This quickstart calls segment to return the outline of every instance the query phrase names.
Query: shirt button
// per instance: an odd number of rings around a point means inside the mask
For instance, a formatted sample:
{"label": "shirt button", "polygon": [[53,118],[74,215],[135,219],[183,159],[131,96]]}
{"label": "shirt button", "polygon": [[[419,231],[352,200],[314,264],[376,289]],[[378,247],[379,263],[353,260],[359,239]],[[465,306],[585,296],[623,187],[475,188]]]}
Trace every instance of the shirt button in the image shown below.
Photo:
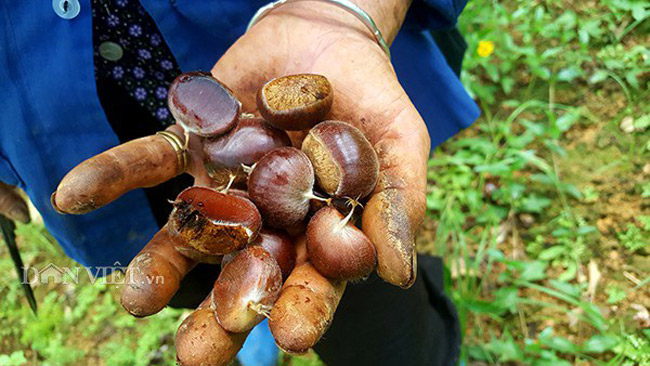
{"label": "shirt button", "polygon": [[52,3],[53,8],[56,14],[60,17],[67,20],[75,18],[79,14],[80,10],[80,4],[78,0],[53,0]]}
{"label": "shirt button", "polygon": [[122,47],[118,44],[114,42],[108,41],[104,41],[106,42],[101,43],[99,47],[99,52],[100,56],[106,60],[111,61],[117,61],[121,59],[123,55],[123,51]]}

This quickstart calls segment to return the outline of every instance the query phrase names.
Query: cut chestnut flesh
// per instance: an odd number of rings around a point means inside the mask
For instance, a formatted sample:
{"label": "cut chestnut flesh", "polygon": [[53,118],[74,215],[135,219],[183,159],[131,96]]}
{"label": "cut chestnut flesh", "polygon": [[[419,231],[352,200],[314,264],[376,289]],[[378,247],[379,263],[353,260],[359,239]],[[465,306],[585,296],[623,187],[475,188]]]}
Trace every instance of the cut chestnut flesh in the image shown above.
{"label": "cut chestnut flesh", "polygon": [[205,139],[203,143],[204,155],[206,168],[212,177],[222,182],[230,174],[235,174],[240,177],[246,177],[242,170],[242,165],[251,166],[267,153],[276,148],[291,145],[291,141],[285,131],[276,128],[260,118],[246,118],[240,119],[235,127],[223,136]]}
{"label": "cut chestnut flesh", "polygon": [[250,200],[238,196],[225,194],[207,187],[190,187],[179,194],[174,204],[174,209],[170,217],[168,228],[170,235],[181,249],[186,247],[204,254],[213,256],[226,254],[242,248],[255,239],[261,227],[261,217],[256,207]]}
{"label": "cut chestnut flesh", "polygon": [[176,121],[188,131],[203,137],[222,135],[235,126],[240,114],[241,104],[228,88],[207,72],[190,72],[179,75],[171,84],[168,95],[168,102],[169,108]]}
{"label": "cut chestnut flesh", "polygon": [[331,108],[333,100],[332,88],[328,80],[323,75],[309,74],[298,74],[285,76],[271,80],[264,85],[258,93],[257,98],[258,109],[264,118],[276,127],[286,130],[303,130],[308,129],[324,119]]}

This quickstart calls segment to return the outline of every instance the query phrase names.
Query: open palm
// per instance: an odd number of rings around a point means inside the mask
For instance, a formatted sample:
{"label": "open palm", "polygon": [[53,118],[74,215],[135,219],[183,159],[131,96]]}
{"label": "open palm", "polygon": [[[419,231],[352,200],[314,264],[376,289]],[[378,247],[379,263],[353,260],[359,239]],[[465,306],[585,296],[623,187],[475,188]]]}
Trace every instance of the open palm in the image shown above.
{"label": "open palm", "polygon": [[[363,131],[378,153],[380,164],[379,182],[364,212],[362,229],[376,245],[378,253],[378,274],[387,281],[399,286],[409,287],[415,279],[414,233],[420,224],[425,207],[426,169],[430,143],[425,124],[398,81],[389,59],[360,23],[340,21],[312,14],[306,15],[290,10],[275,12],[256,25],[233,45],[212,69],[213,75],[230,87],[243,104],[244,111],[257,113],[255,94],[267,80],[284,75],[302,73],[322,74],[329,79],[334,89],[334,102],[329,118],[351,123]],[[300,134],[293,134],[292,138],[296,144],[301,140]]]}

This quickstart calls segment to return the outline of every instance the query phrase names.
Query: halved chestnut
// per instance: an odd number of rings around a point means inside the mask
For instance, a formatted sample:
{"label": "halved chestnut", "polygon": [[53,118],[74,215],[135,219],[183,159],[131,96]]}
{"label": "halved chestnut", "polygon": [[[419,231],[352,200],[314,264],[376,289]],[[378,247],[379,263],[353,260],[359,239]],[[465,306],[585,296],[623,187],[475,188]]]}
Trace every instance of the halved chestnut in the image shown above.
{"label": "halved chestnut", "polygon": [[240,114],[241,104],[229,89],[209,73],[205,72],[188,72],[180,75],[172,82],[168,95],[168,106],[176,121],[188,131],[200,136],[218,136],[225,133],[235,126]]}
{"label": "halved chestnut", "polygon": [[263,117],[276,127],[286,130],[303,130],[308,129],[324,119],[332,106],[333,98],[333,92],[330,83],[324,76],[315,74],[297,74],[277,78],[269,81],[258,91],[257,100],[258,108]]}
{"label": "halved chestnut", "polygon": [[204,139],[203,145],[205,165],[211,177],[221,184],[225,184],[232,173],[237,177],[236,182],[244,182],[247,176],[241,165],[251,166],[268,152],[276,148],[291,145],[291,141],[285,131],[276,128],[260,118],[244,118],[239,120],[236,126],[226,134],[218,137]]}
{"label": "halved chestnut", "polygon": [[209,256],[216,256],[226,254],[242,248],[253,241],[256,237],[261,227],[261,217],[258,210],[250,200],[238,196],[225,194],[210,188],[197,186],[188,188],[179,194],[174,204],[167,228],[179,251],[197,252]]}

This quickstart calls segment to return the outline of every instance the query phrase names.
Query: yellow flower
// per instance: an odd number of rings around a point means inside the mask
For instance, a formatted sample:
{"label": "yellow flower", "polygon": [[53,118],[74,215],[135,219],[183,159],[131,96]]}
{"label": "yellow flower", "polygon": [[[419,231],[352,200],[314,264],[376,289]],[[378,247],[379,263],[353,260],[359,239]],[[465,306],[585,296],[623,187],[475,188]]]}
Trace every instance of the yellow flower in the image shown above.
{"label": "yellow flower", "polygon": [[481,40],[479,43],[477,51],[478,55],[485,58],[490,56],[494,51],[495,45],[494,47],[494,42],[490,41]]}

